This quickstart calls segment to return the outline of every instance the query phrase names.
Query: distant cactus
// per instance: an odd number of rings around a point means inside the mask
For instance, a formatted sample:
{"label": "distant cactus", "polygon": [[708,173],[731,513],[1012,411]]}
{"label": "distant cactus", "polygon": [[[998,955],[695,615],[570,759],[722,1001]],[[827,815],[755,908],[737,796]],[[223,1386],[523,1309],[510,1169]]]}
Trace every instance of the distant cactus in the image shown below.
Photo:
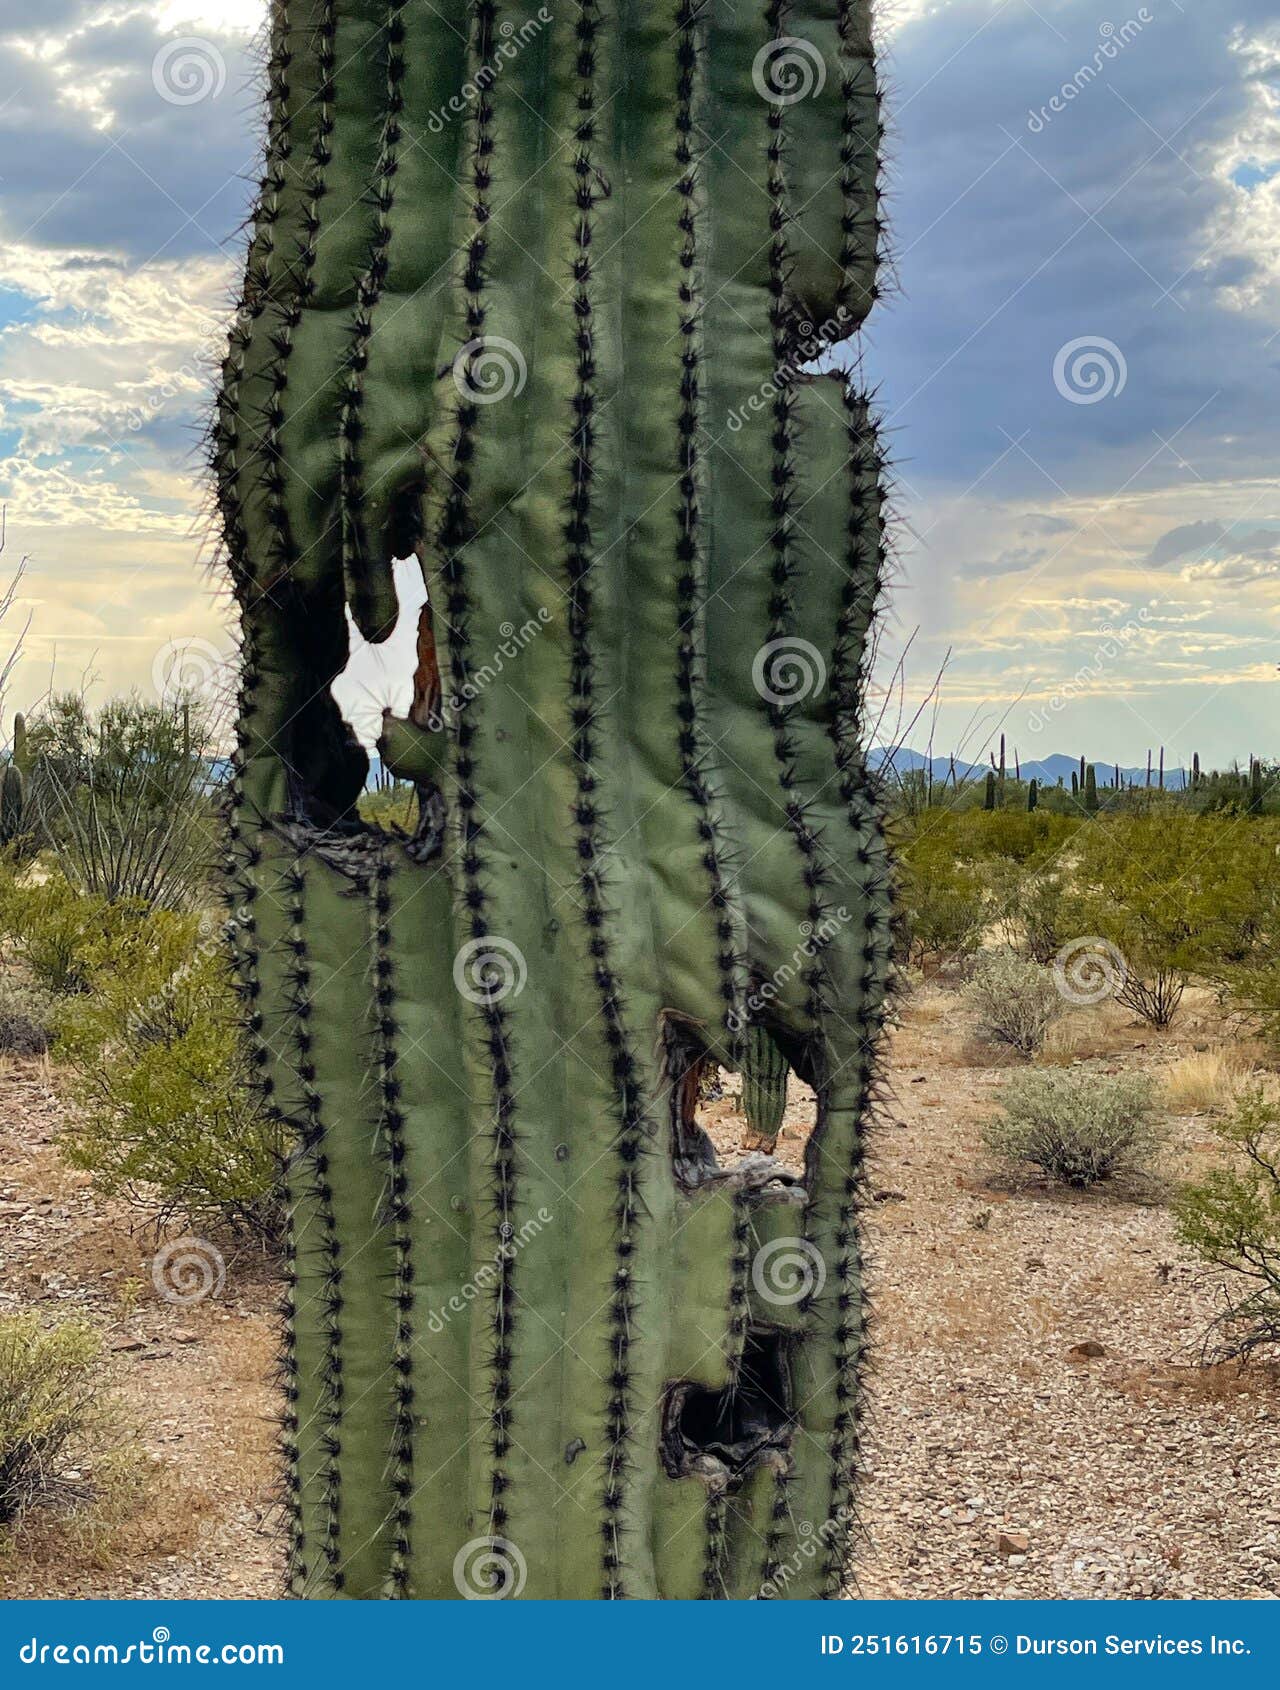
{"label": "distant cactus", "polygon": [[787,1083],[790,1071],[789,1064],[775,1041],[763,1027],[752,1027],[744,1038],[742,1054],[742,1096],[749,1134],[748,1148],[772,1151],[781,1128],[787,1100]]}
{"label": "distant cactus", "polygon": [[0,781],[0,848],[8,848],[19,843],[25,833],[25,783],[23,775],[15,761],[6,765]]}
{"label": "distant cactus", "polygon": [[1249,785],[1248,814],[1256,816],[1262,813],[1264,793],[1263,768],[1259,759],[1251,759]]}
{"label": "distant cactus", "polygon": [[30,755],[26,717],[21,713],[16,713],[14,720],[12,762],[21,774],[25,775],[30,773]]}
{"label": "distant cactus", "polygon": [[1038,806],[1038,781],[1033,777],[1028,785],[1027,802],[1027,808],[1028,812],[1032,812],[1036,810]]}
{"label": "distant cactus", "polygon": [[1071,790],[1073,797],[1078,797],[1080,790],[1080,784],[1078,774],[1073,770],[1071,776]]}
{"label": "distant cactus", "polygon": [[983,808],[987,811],[994,811],[996,807],[996,776],[994,770],[989,770],[986,776]]}
{"label": "distant cactus", "polygon": [[1095,769],[1093,765],[1089,765],[1086,772],[1084,798],[1085,802],[1085,808],[1088,813],[1095,814],[1099,811],[1099,800]]}

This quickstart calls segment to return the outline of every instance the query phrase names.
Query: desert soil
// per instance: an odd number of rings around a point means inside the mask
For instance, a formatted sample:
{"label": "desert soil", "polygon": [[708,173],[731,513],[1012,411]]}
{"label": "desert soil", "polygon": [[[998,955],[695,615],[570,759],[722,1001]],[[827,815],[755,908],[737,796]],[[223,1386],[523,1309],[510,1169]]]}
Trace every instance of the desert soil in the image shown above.
{"label": "desert soil", "polygon": [[[1200,1367],[1199,1341],[1217,1306],[1217,1288],[1177,1243],[1165,1203],[1171,1179],[1205,1164],[1212,1148],[1203,1117],[1178,1117],[1162,1174],[1082,1195],[1000,1173],[981,1146],[980,1123],[1010,1067],[975,1043],[956,994],[933,986],[911,999],[891,1043],[890,1102],[872,1144],[866,1226],[874,1316],[866,1414],[860,1548],[852,1594],[868,1597],[1263,1597],[1280,1595],[1280,1381],[1273,1370]],[[0,1305],[89,1318],[104,1334],[116,1389],[143,1437],[149,1467],[137,1506],[107,1542],[52,1541],[37,1528],[0,1562],[0,1596],[269,1597],[280,1590],[281,1546],[272,1493],[274,1286],[261,1261],[231,1258],[219,1296],[183,1307],[160,1299],[151,1280],[158,1242],[124,1203],[103,1200],[58,1158],[56,1076],[44,1062],[9,1062],[0,1073]],[[1217,1038],[1213,1006],[1190,1004],[1173,1034],[1150,1034],[1112,1007],[1087,1012],[1058,1033],[1050,1060],[1161,1076],[1172,1062]],[[808,1104],[797,1095],[777,1150],[793,1165],[801,1153]],[[736,1131],[732,1101],[712,1106],[716,1140],[731,1145]]]}

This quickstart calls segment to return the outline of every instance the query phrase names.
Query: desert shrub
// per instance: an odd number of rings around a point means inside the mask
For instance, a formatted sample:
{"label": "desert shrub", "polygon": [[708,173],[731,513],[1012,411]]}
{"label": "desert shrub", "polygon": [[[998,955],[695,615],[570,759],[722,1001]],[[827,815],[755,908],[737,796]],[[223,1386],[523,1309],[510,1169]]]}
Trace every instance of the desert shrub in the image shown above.
{"label": "desert shrub", "polygon": [[276,1185],[278,1137],[251,1085],[222,935],[202,928],[196,917],[157,910],[101,946],[91,959],[89,992],[64,1002],[58,1021],[59,1058],[68,1066],[68,1091],[75,1108],[62,1145],[72,1164],[90,1172],[102,1190],[125,1193],[163,1218],[179,1211],[195,1221],[274,1240],[282,1224]]}
{"label": "desert shrub", "polygon": [[971,866],[961,861],[956,853],[954,817],[929,811],[903,839],[898,854],[900,907],[908,959],[924,970],[967,957],[976,952],[989,917],[989,903],[981,882]]}
{"label": "desert shrub", "polygon": [[1009,903],[1010,925],[1021,948],[1031,960],[1042,965],[1051,964],[1064,948],[1080,931],[1080,924],[1066,879],[1063,875],[1046,870],[1036,869],[1020,875]]}
{"label": "desert shrub", "polygon": [[1030,1058],[1042,1047],[1049,1028],[1067,1007],[1052,974],[1037,964],[1003,951],[981,958],[965,994],[976,1013],[980,1035],[992,1043],[1005,1045]]}
{"label": "desert shrub", "polygon": [[1208,1336],[1206,1348],[1212,1359],[1246,1356],[1261,1347],[1280,1344],[1280,1107],[1257,1085],[1241,1096],[1233,1113],[1210,1128],[1233,1158],[1230,1166],[1212,1170],[1202,1181],[1185,1185],[1175,1202],[1175,1215],[1182,1240],[1206,1261],[1229,1274],[1226,1309]]}
{"label": "desert shrub", "polygon": [[190,909],[206,892],[214,851],[215,825],[210,791],[211,727],[207,714],[190,700],[172,700],[153,705],[136,698],[115,699],[93,714],[79,695],[66,695],[53,699],[29,730],[29,762],[41,794],[40,826],[66,877],[80,890],[113,902],[136,900],[160,908]]}
{"label": "desert shrub", "polygon": [[14,1525],[33,1504],[57,1496],[59,1476],[79,1447],[89,1441],[100,1422],[101,1380],[100,1342],[90,1325],[71,1320],[55,1328],[44,1329],[33,1315],[0,1315],[0,1524]]}
{"label": "desert shrub", "polygon": [[58,873],[40,879],[8,877],[0,880],[0,931],[13,953],[24,962],[38,984],[57,995],[85,990],[92,954],[111,936],[138,919],[139,909],[126,905],[109,905],[106,900],[85,896]]}
{"label": "desert shrub", "polygon": [[0,976],[0,1056],[32,1056],[44,1054],[49,1047],[51,1036],[52,1007],[48,995],[35,985]]}
{"label": "desert shrub", "polygon": [[1170,811],[1118,816],[1082,829],[1071,910],[1080,935],[1100,937],[1122,954],[1126,968],[1116,998],[1156,1027],[1167,1027],[1175,1016],[1189,977],[1198,974],[1214,980],[1245,966],[1275,930],[1280,908],[1280,866],[1267,823]]}
{"label": "desert shrub", "polygon": [[1054,1179],[1076,1187],[1090,1187],[1124,1168],[1140,1168],[1154,1156],[1164,1137],[1152,1119],[1153,1102],[1150,1084],[1144,1076],[1105,1076],[1080,1069],[1030,1071],[1007,1082],[997,1099],[1003,1114],[985,1123],[982,1135],[989,1150],[1012,1162],[1031,1162]]}

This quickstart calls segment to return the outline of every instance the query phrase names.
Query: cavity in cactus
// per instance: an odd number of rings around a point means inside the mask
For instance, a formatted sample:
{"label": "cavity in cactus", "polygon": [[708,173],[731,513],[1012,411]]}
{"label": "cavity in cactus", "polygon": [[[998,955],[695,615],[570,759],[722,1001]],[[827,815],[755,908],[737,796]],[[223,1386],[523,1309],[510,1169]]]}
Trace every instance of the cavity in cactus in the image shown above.
{"label": "cavity in cactus", "polygon": [[[860,1174],[891,955],[890,877],[860,737],[864,657],[882,566],[881,454],[866,400],[837,376],[798,379],[824,345],[853,335],[877,296],[879,104],[867,0],[710,6],[663,0],[518,11],[495,0],[274,0],[265,172],[211,440],[227,560],[241,612],[244,667],[228,866],[241,989],[262,1091],[294,1143],[286,1171],[291,1224],[285,1447],[293,1590],[314,1597],[700,1598],[838,1595],[844,1582],[859,1465]],[[410,707],[385,721],[382,760],[419,794],[414,835],[379,833],[357,817],[369,762],[330,694],[349,657],[348,622],[380,641],[398,619],[392,558],[418,556],[426,591]],[[702,1072],[741,1066],[744,1035],[818,1094],[804,1178],[765,1158],[722,1168],[695,1115]]]}

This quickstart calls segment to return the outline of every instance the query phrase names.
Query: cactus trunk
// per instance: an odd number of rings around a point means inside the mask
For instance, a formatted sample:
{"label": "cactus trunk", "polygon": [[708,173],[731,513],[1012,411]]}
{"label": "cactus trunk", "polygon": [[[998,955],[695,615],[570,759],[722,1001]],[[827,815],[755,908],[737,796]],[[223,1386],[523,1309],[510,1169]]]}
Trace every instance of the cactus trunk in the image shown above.
{"label": "cactus trunk", "polygon": [[[857,1377],[863,1345],[858,1183],[891,957],[890,885],[879,815],[860,740],[862,669],[882,563],[881,454],[867,404],[840,376],[807,379],[800,366],[857,329],[877,294],[879,101],[866,0],[735,5],[636,0],[525,12],[491,0],[274,0],[265,175],[212,438],[225,548],[243,619],[242,708],[229,832],[234,944],[261,1088],[292,1134],[286,1448],[293,1590],[314,1597],[701,1598],[838,1595],[846,1572],[858,1461]],[[419,793],[414,837],[377,833],[356,815],[368,763],[329,694],[348,657],[347,612],[371,640],[396,623],[391,560],[412,551],[427,584],[412,708],[385,724],[382,758]],[[819,1098],[803,1179],[760,1157],[743,1173],[718,1166],[693,1115],[694,1077],[712,1060],[743,1072],[757,1118],[771,1122],[791,1067]]]}

